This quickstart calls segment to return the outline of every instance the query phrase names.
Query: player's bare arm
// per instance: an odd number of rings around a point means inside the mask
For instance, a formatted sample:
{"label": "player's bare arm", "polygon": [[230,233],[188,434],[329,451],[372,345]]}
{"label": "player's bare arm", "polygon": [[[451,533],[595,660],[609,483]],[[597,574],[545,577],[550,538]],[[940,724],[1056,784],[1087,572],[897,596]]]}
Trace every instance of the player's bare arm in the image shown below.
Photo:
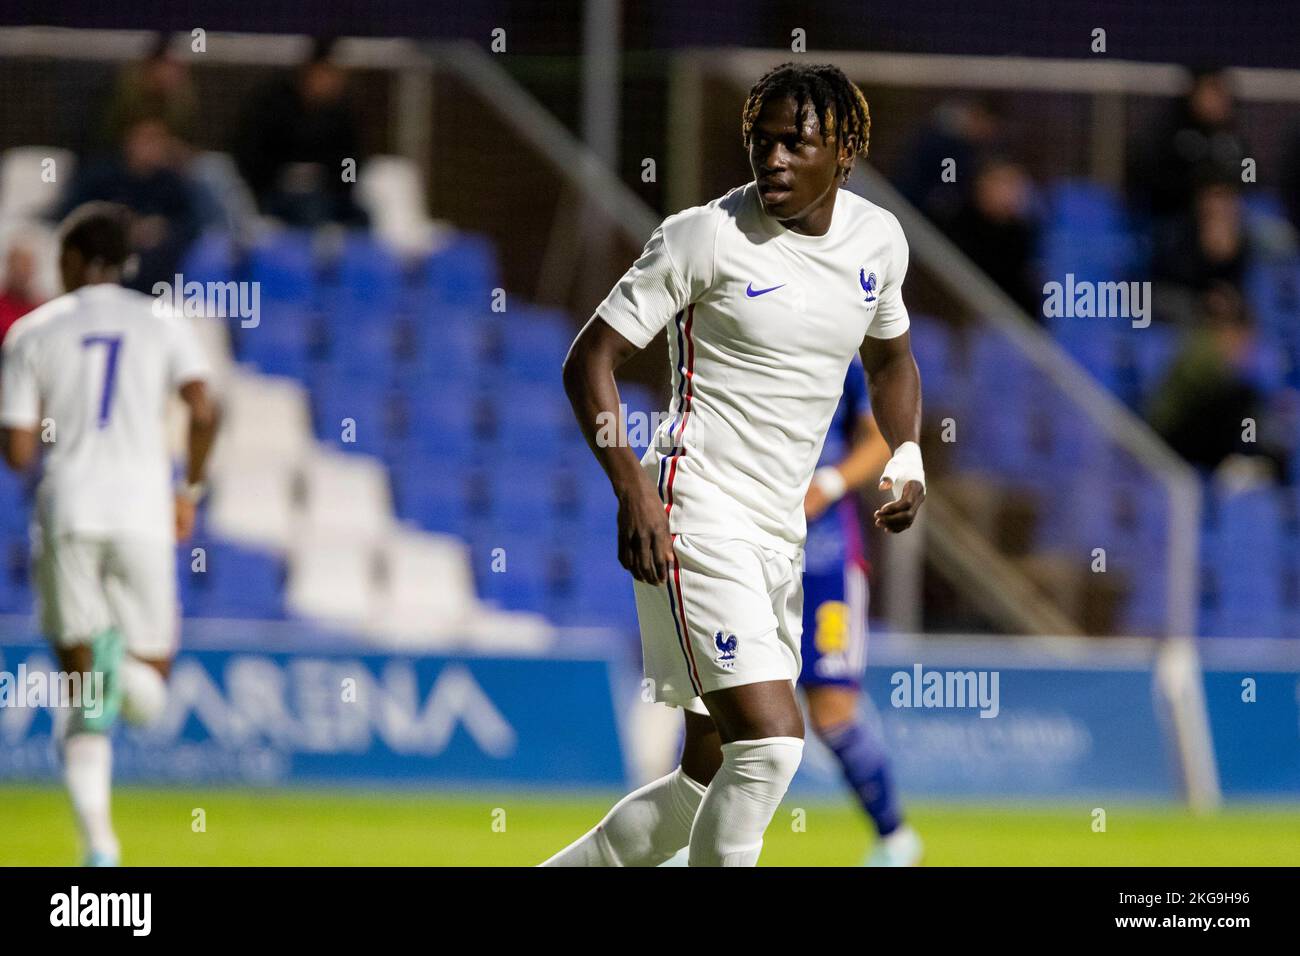
{"label": "player's bare arm", "polygon": [[187,469],[184,487],[178,490],[176,496],[176,532],[178,540],[186,540],[192,534],[198,502],[201,498],[205,482],[207,460],[215,437],[219,418],[217,409],[203,381],[195,380],[182,384],[179,393],[189,412]]}
{"label": "player's bare arm", "polygon": [[[890,339],[866,338],[860,351],[868,378],[871,404],[881,432],[889,446],[897,452],[906,443],[919,443],[921,419],[921,386],[919,372],[910,348],[910,333],[905,333]],[[913,480],[905,480],[901,495],[875,512],[874,522],[876,526],[893,533],[904,531],[914,522],[925,495],[923,483]],[[888,469],[879,486],[884,490],[890,490],[894,485]]]}
{"label": "player's bare arm", "polygon": [[0,430],[0,445],[3,445],[3,453],[6,464],[13,470],[19,472],[25,471],[32,466],[38,455],[38,439],[35,430],[9,427],[5,427]]}
{"label": "player's bare arm", "polygon": [[671,535],[662,502],[643,472],[635,455],[622,435],[608,448],[597,439],[601,421],[619,421],[618,410],[620,401],[614,371],[639,350],[630,341],[597,316],[584,327],[572,345],[563,367],[564,386],[586,441],[609,478],[619,503],[618,522],[618,555],[620,563],[635,579],[656,586],[665,580],[672,555]]}

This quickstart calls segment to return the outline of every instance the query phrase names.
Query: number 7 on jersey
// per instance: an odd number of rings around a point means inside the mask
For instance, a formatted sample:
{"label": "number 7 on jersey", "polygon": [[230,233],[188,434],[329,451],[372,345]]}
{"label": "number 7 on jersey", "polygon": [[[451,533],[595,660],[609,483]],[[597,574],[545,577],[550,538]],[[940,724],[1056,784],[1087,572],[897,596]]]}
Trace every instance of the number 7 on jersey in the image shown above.
{"label": "number 7 on jersey", "polygon": [[106,427],[109,420],[117,366],[122,337],[106,335],[87,335],[82,340],[83,347],[87,348],[97,345],[106,346],[106,362],[98,414],[98,426],[101,430]]}

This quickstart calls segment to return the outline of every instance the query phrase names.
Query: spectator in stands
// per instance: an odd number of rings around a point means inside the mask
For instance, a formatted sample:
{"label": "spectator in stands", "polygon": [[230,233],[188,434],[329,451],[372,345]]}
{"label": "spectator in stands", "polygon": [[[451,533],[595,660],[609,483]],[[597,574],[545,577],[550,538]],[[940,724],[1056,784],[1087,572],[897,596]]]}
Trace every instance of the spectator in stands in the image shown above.
{"label": "spectator in stands", "polygon": [[176,169],[177,161],[174,138],[164,123],[156,118],[138,118],[125,129],[120,151],[110,159],[93,165],[76,177],[62,211],[63,215],[87,201],[98,200],[120,203],[136,214],[130,236],[132,250],[137,259],[136,273],[123,285],[147,292],[159,281],[172,282],[184,252],[199,232],[199,221],[191,186]]}
{"label": "spectator in stands", "polygon": [[2,343],[9,329],[17,320],[40,304],[45,299],[38,289],[39,249],[33,237],[21,233],[12,239],[5,253],[3,279],[0,288],[0,343]]}
{"label": "spectator in stands", "polygon": [[[1003,111],[998,99],[987,97],[954,99],[941,104],[922,128],[912,137],[896,167],[894,183],[905,198],[941,227],[948,225],[970,198],[973,173],[991,153],[1003,147],[1005,135]],[[956,179],[948,180],[943,176],[946,160],[953,160],[952,171]]]}
{"label": "spectator in stands", "polygon": [[1242,161],[1247,154],[1246,143],[1237,129],[1234,99],[1226,73],[1219,69],[1201,68],[1193,71],[1192,85],[1185,97],[1173,106],[1165,119],[1154,126],[1154,132],[1140,135],[1131,146],[1129,153],[1128,190],[1130,203],[1135,211],[1147,213],[1157,220],[1182,214],[1190,208],[1198,185],[1207,182],[1241,181]]}
{"label": "spectator in stands", "polygon": [[[1210,286],[1201,298],[1202,318],[1197,329],[1192,330],[1149,406],[1147,420],[1178,454],[1194,465],[1211,472],[1238,456],[1256,458],[1285,467],[1284,457],[1265,439],[1270,432],[1264,419],[1268,413],[1261,394],[1252,381],[1249,368],[1254,339],[1252,323],[1241,294],[1233,286],[1221,283]],[[1252,440],[1245,440],[1243,421],[1249,419],[1257,423]]]}
{"label": "spectator in stands", "polygon": [[161,121],[173,137],[185,144],[192,143],[196,129],[197,99],[188,67],[185,63],[171,56],[168,49],[168,36],[164,33],[159,35],[154,46],[143,60],[124,66],[116,79],[103,124],[103,136],[106,147],[111,151],[119,148],[127,131],[140,119],[155,119]]}
{"label": "spectator in stands", "polygon": [[959,209],[947,228],[950,238],[1018,304],[1036,318],[1041,317],[1042,288],[1035,258],[1038,241],[1039,225],[1033,206],[1033,185],[1025,169],[1017,163],[1001,158],[993,158],[982,163],[973,178],[970,196]]}
{"label": "spectator in stands", "polygon": [[359,168],[362,158],[359,132],[346,96],[348,74],[330,59],[331,40],[317,40],[308,62],[290,79],[276,81],[257,95],[244,121],[236,153],[240,169],[253,190],[262,211],[295,226],[312,226],[327,222],[362,225],[366,216],[353,200],[354,183],[343,179],[343,162],[352,158]]}
{"label": "spectator in stands", "polygon": [[1231,180],[1208,183],[1198,187],[1188,212],[1157,224],[1154,230],[1151,269],[1152,279],[1161,285],[1154,297],[1160,305],[1158,318],[1183,323],[1199,319],[1198,298],[1213,286],[1225,283],[1241,290],[1251,252],[1240,191]]}

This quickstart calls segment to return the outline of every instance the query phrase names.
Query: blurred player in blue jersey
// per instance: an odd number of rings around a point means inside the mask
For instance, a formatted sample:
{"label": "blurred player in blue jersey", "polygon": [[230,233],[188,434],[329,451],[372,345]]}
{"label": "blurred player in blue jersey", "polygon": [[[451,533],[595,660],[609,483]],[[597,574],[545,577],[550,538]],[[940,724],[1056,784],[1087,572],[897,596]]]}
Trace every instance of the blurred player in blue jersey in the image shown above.
{"label": "blurred player in blue jersey", "polygon": [[871,414],[865,374],[861,361],[855,356],[848,370],[842,396],[829,429],[818,466],[806,496],[807,538],[805,552],[801,685],[816,734],[838,758],[847,781],[872,820],[880,837],[866,863],[872,866],[917,866],[923,850],[917,833],[905,823],[883,744],[857,711],[867,650],[868,570],[856,492],[880,474],[891,453]]}

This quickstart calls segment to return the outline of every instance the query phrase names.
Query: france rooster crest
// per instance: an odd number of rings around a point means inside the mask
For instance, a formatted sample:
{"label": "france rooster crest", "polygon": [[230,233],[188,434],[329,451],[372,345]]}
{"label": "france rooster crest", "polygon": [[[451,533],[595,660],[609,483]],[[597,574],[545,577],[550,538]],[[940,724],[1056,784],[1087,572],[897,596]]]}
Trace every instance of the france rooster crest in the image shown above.
{"label": "france rooster crest", "polygon": [[735,664],[738,639],[735,634],[725,634],[720,630],[715,633],[714,640],[715,645],[719,652],[716,658],[717,663],[725,669],[731,669]]}
{"label": "france rooster crest", "polygon": [[865,293],[864,302],[872,302],[876,301],[877,279],[876,274],[872,272],[868,274],[864,268],[860,268],[859,277],[860,285]]}

